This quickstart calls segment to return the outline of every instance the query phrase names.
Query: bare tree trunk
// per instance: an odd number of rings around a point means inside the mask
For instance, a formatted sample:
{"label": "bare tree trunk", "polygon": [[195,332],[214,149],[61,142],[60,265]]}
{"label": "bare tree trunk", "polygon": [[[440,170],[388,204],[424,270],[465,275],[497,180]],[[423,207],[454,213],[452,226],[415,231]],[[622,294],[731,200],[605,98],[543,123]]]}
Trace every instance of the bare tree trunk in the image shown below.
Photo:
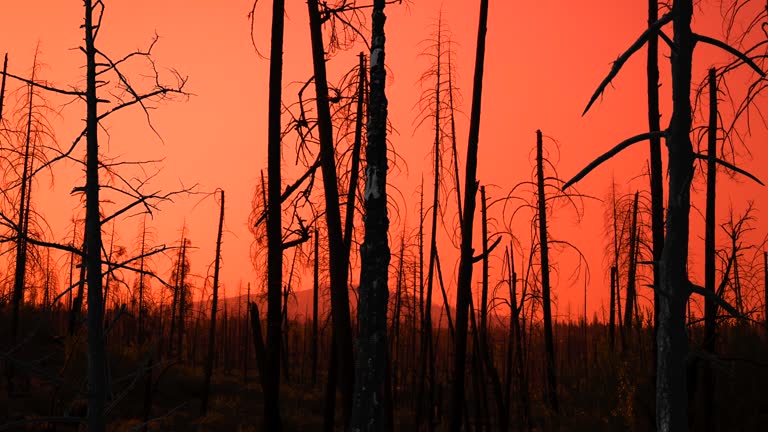
{"label": "bare tree trunk", "polygon": [[372,34],[370,70],[371,81],[368,131],[368,143],[366,151],[366,183],[364,196],[365,212],[365,236],[361,251],[361,271],[359,292],[358,319],[359,332],[357,361],[355,369],[355,394],[352,415],[352,430],[372,432],[385,430],[392,425],[392,420],[386,418],[382,401],[386,401],[386,389],[388,373],[387,344],[388,275],[390,258],[388,239],[389,223],[387,209],[387,100],[385,92],[386,75],[385,64],[385,0],[374,0],[372,14]]}
{"label": "bare tree trunk", "polygon": [[312,364],[311,381],[313,386],[317,384],[318,351],[318,305],[319,283],[319,232],[315,229],[314,256],[313,291],[312,310],[311,352]]}
{"label": "bare tree trunk", "polygon": [[610,272],[610,291],[609,324],[609,343],[611,351],[613,352],[615,344],[615,328],[616,302],[617,268],[611,265]]}
{"label": "bare tree trunk", "polygon": [[202,396],[201,409],[201,416],[207,415],[211,378],[213,370],[213,365],[215,349],[216,316],[218,304],[218,293],[220,266],[220,262],[224,212],[225,195],[223,190],[221,190],[220,216],[217,237],[214,267],[213,292],[211,311],[209,335],[207,358],[206,359],[204,384]]}
{"label": "bare tree trunk", "polygon": [[691,21],[693,13],[693,0],[676,0],[672,7],[675,49],[671,53],[673,92],[673,114],[670,122],[667,146],[669,153],[669,199],[667,209],[667,229],[660,267],[659,324],[657,332],[658,355],[656,411],[658,432],[688,431],[685,362],[688,350],[685,317],[685,310],[689,292],[687,268],[689,230],[690,186],[693,175],[693,162],[694,158],[690,136],[692,119],[690,97],[692,58],[695,39],[691,30]]}
{"label": "bare tree trunk", "polygon": [[98,99],[97,92],[95,31],[93,19],[94,9],[92,0],[84,0],[85,12],[84,30],[85,34],[87,123],[86,128],[86,242],[86,255],[88,294],[88,313],[87,317],[88,337],[88,416],[87,424],[89,432],[104,432],[106,428],[106,418],[105,407],[107,395],[106,386],[107,377],[106,352],[104,337],[102,303],[102,278],[101,255],[102,245],[99,190],[98,129]]}
{"label": "bare tree trunk", "polygon": [[263,388],[269,385],[265,382],[267,381],[266,351],[262,334],[260,315],[257,302],[250,302],[249,305],[251,329],[253,334],[253,340],[255,352],[256,362],[260,380]]}
{"label": "bare tree trunk", "polygon": [[7,74],[8,56],[7,52],[4,56],[3,71],[2,79],[0,85],[0,123],[3,119],[3,112],[5,92]]}
{"label": "bare tree trunk", "polygon": [[[716,295],[715,282],[715,248],[716,202],[716,178],[717,170],[716,166],[717,146],[718,111],[716,72],[715,68],[711,68],[708,75],[710,96],[709,105],[709,115],[707,169],[706,207],[705,234],[705,289]],[[704,424],[707,431],[714,430],[713,418],[714,414],[714,397],[715,385],[712,367],[708,362],[704,362],[703,369]],[[716,355],[716,304],[712,298],[705,298],[705,330],[703,348],[712,355]]]}
{"label": "bare tree trunk", "polygon": [[329,248],[329,262],[333,327],[338,351],[338,366],[343,373],[338,375],[342,398],[342,410],[345,428],[350,423],[354,376],[347,371],[354,370],[352,337],[348,287],[348,260],[345,252],[340,213],[334,150],[333,134],[329,103],[321,18],[317,0],[307,0],[308,7],[313,60],[314,77],[320,142],[320,153],[326,209],[326,225],[328,230]]}
{"label": "bare tree trunk", "polygon": [[[653,292],[654,304],[654,340],[653,344],[654,354],[654,374],[655,376],[656,349],[655,335],[658,324],[658,314],[660,277],[659,268],[664,242],[664,222],[663,179],[661,149],[661,138],[653,137],[649,140],[650,146],[650,178],[652,227],[653,284],[655,288]],[[658,34],[649,35],[647,53],[647,86],[649,131],[653,133],[661,130],[660,123],[659,94],[658,43]],[[658,0],[648,0],[648,23],[649,27],[658,20]]]}
{"label": "bare tree trunk", "polygon": [[473,86],[473,95],[471,108],[465,179],[465,198],[464,202],[461,249],[457,289],[456,312],[456,336],[455,355],[453,371],[453,389],[451,397],[450,409],[451,415],[449,427],[451,432],[458,432],[462,424],[462,411],[464,404],[464,377],[466,360],[468,308],[471,300],[472,267],[473,255],[472,243],[473,237],[473,226],[476,203],[477,182],[476,178],[478,145],[479,141],[481,101],[488,14],[488,0],[481,0]]}
{"label": "bare tree trunk", "polygon": [[[10,346],[16,346],[19,331],[20,309],[24,299],[24,292],[26,280],[27,246],[30,196],[31,183],[30,178],[32,169],[31,164],[33,160],[34,145],[33,129],[34,85],[28,84],[28,105],[24,148],[22,162],[23,160],[22,175],[20,181],[20,193],[18,207],[18,218],[16,234],[15,257],[15,266],[13,286],[11,327],[10,332]],[[7,381],[9,388],[9,392],[13,392],[13,378],[15,374],[15,368],[11,362],[6,362]],[[37,68],[37,53],[36,51],[32,69],[31,82],[35,81],[35,72]]]}
{"label": "bare tree trunk", "polygon": [[145,260],[144,256],[146,252],[146,215],[143,219],[142,224],[141,252],[141,256],[139,266],[140,272],[138,276],[139,280],[138,327],[137,339],[138,345],[142,345],[144,341],[144,321],[145,317],[144,304],[145,276],[144,274],[145,268]]}
{"label": "bare tree trunk", "polygon": [[267,226],[268,262],[267,326],[266,349],[260,371],[264,395],[264,424],[266,430],[279,432],[283,429],[280,411],[280,376],[281,328],[281,300],[283,260],[281,194],[281,144],[282,74],[284,27],[284,0],[273,0],[272,17],[268,111],[268,185]]}
{"label": "bare tree trunk", "polygon": [[764,260],[764,302],[765,314],[764,319],[767,331],[768,329],[768,252],[763,252]]}
{"label": "bare tree trunk", "polygon": [[546,205],[544,185],[543,160],[543,144],[541,131],[537,129],[537,178],[538,200],[539,233],[542,294],[542,301],[544,325],[546,376],[546,397],[548,405],[556,414],[559,410],[557,395],[557,382],[555,368],[555,358],[553,337],[550,288],[548,244]]}
{"label": "bare tree trunk", "polygon": [[182,237],[182,245],[180,255],[180,263],[179,267],[180,271],[178,287],[178,309],[179,307],[178,320],[177,347],[177,358],[179,362],[183,361],[183,355],[186,311],[185,313],[186,300],[185,288],[186,282],[185,277],[188,270],[186,267],[186,254],[188,241],[186,237]]}
{"label": "bare tree trunk", "polygon": [[639,192],[636,192],[634,196],[632,214],[632,221],[630,229],[629,250],[629,263],[627,283],[627,292],[625,304],[624,323],[624,331],[622,334],[622,353],[626,356],[626,351],[630,341],[633,325],[633,321],[634,303],[636,295],[636,289],[635,285],[636,281],[637,249],[637,221]]}
{"label": "bare tree trunk", "polygon": [[480,339],[481,347],[484,351],[488,347],[487,342],[487,326],[488,304],[489,274],[488,239],[487,208],[486,201],[485,186],[480,186],[481,200],[481,222],[482,242],[482,276],[480,314]]}
{"label": "bare tree trunk", "polygon": [[433,193],[429,256],[428,261],[426,295],[423,311],[421,350],[420,354],[421,360],[419,382],[417,394],[416,419],[417,428],[422,424],[422,411],[426,409],[427,431],[433,430],[434,381],[434,357],[432,336],[432,296],[434,283],[435,258],[437,251],[437,227],[440,204],[439,200],[441,160],[441,151],[440,147],[441,135],[440,125],[441,63],[441,28],[438,26],[437,41],[435,89],[434,122],[434,139],[433,154],[434,158],[433,173]]}

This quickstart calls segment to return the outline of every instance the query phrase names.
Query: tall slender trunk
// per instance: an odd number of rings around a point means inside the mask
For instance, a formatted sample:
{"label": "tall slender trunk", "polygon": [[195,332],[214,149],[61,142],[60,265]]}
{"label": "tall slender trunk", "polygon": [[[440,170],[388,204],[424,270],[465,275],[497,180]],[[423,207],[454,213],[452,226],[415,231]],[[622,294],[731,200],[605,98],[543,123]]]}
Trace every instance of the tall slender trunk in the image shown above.
{"label": "tall slender trunk", "polygon": [[345,253],[340,213],[335,160],[332,121],[330,111],[321,18],[319,9],[318,0],[307,0],[309,16],[319,133],[321,166],[326,207],[326,225],[328,230],[329,250],[329,261],[332,317],[338,355],[338,368],[345,373],[337,374],[342,397],[342,410],[345,429],[348,424],[351,414],[354,375],[347,372],[354,369],[352,337],[348,287],[348,258]]}
{"label": "tall slender trunk", "polygon": [[437,252],[437,226],[440,207],[439,196],[441,163],[441,149],[440,145],[441,137],[440,121],[441,93],[441,27],[438,23],[436,63],[434,119],[434,130],[433,155],[434,159],[433,172],[433,189],[432,212],[430,235],[430,244],[427,275],[426,298],[424,304],[421,334],[422,338],[420,355],[421,359],[419,384],[417,393],[416,420],[417,427],[421,426],[423,409],[426,409],[427,430],[433,430],[434,358],[432,336],[432,296],[434,284],[435,256]]}
{"label": "tall slender trunk", "polygon": [[[709,115],[707,169],[705,244],[705,289],[716,295],[715,280],[715,242],[716,206],[716,173],[717,137],[718,119],[716,69],[711,67],[708,74],[710,95],[709,106]],[[715,385],[712,367],[708,362],[704,362],[703,369],[703,390],[704,404],[703,409],[705,430],[710,431],[715,429],[713,422],[715,403],[714,397]],[[705,298],[705,331],[703,347],[709,354],[716,355],[716,304],[712,298]]]}
{"label": "tall slender trunk", "polygon": [[138,325],[138,332],[137,336],[138,346],[144,343],[144,320],[145,316],[144,305],[145,275],[144,276],[145,266],[146,240],[146,214],[142,223],[141,252],[141,256],[139,266],[140,271],[139,276],[139,282]]}
{"label": "tall slender trunk", "polygon": [[349,188],[347,192],[347,198],[345,210],[344,242],[347,256],[345,261],[349,261],[350,256],[354,223],[354,215],[360,160],[360,156],[362,144],[362,137],[365,114],[365,93],[367,88],[366,71],[366,58],[364,53],[359,53],[359,65],[358,88],[354,140],[351,161]]}
{"label": "tall slender trunk", "polygon": [[622,351],[626,356],[626,350],[630,342],[633,325],[633,316],[636,293],[637,246],[638,242],[637,237],[637,225],[639,192],[635,192],[632,211],[632,221],[630,229],[629,250],[629,263],[627,283],[627,293],[625,302],[624,323],[624,331],[622,335]]}
{"label": "tall slender trunk", "polygon": [[366,183],[364,196],[365,214],[364,222],[365,230],[364,242],[361,248],[361,268],[358,311],[359,336],[357,361],[355,369],[355,393],[352,417],[352,430],[373,432],[385,430],[392,425],[392,420],[386,418],[383,401],[387,400],[386,386],[388,382],[387,338],[388,278],[390,255],[388,242],[387,181],[387,100],[385,90],[386,79],[385,60],[385,35],[384,28],[386,17],[384,13],[386,0],[374,0],[372,14],[372,28],[370,74],[370,113],[367,131],[368,141],[366,152]]}
{"label": "tall slender trunk", "polygon": [[315,229],[314,256],[313,287],[312,308],[312,319],[311,342],[311,366],[312,364],[311,380],[313,387],[317,382],[318,354],[318,306],[319,284],[319,232]]}
{"label": "tall slender trunk", "polygon": [[765,298],[763,301],[765,309],[765,315],[763,318],[765,321],[765,327],[768,331],[768,252],[763,252],[763,278],[765,279],[763,282],[763,291]]}
{"label": "tall slender trunk", "polygon": [[4,118],[3,115],[4,100],[5,94],[7,66],[8,64],[8,55],[7,52],[4,56],[3,69],[3,73],[2,78],[0,84],[0,124]]}
{"label": "tall slender trunk", "polygon": [[284,0],[273,0],[272,16],[268,110],[268,161],[267,241],[268,245],[267,262],[267,325],[266,348],[261,371],[264,396],[264,424],[266,430],[279,432],[283,429],[280,411],[280,376],[281,328],[281,298],[283,262],[281,193],[281,135],[283,43],[284,35]]}
{"label": "tall slender trunk", "polygon": [[481,0],[473,85],[473,95],[471,108],[464,190],[466,194],[464,201],[461,248],[457,289],[456,312],[456,334],[455,355],[453,371],[453,385],[450,408],[451,417],[449,427],[451,432],[458,432],[462,424],[462,410],[464,406],[464,380],[466,359],[468,310],[471,298],[472,269],[473,253],[472,243],[473,237],[473,226],[476,203],[477,182],[476,178],[478,145],[479,141],[481,101],[488,14],[488,0]]}
{"label": "tall slender trunk", "polygon": [[102,277],[101,254],[102,245],[99,190],[98,100],[97,92],[95,31],[93,19],[94,9],[92,0],[84,0],[85,12],[84,30],[85,34],[87,123],[86,128],[86,242],[86,257],[88,293],[88,313],[87,317],[88,337],[88,432],[104,432],[106,428],[106,418],[105,407],[107,395],[106,387],[107,375],[102,306]]}
{"label": "tall slender trunk", "polygon": [[208,349],[205,367],[205,375],[201,406],[201,415],[206,416],[208,409],[208,404],[215,349],[216,317],[218,302],[218,293],[222,236],[224,216],[224,211],[225,195],[223,190],[221,190],[220,214],[215,253],[213,287],[213,294],[211,306],[211,312],[209,334]]}
{"label": "tall slender trunk", "polygon": [[610,271],[610,291],[609,324],[609,345],[612,353],[615,345],[615,324],[616,306],[617,278],[617,269],[615,266],[611,266]]}
{"label": "tall slender trunk", "polygon": [[[29,83],[28,88],[26,132],[22,160],[23,164],[20,182],[20,192],[18,206],[18,217],[15,248],[16,252],[12,302],[11,339],[11,346],[15,345],[19,333],[20,308],[23,302],[26,279],[27,245],[29,214],[29,207],[31,191],[31,185],[30,178],[32,169],[31,165],[34,158],[35,137],[33,132],[34,112],[34,86]],[[31,81],[35,82],[37,65],[37,52],[33,62],[33,69]],[[9,368],[12,374],[13,368]]]}
{"label": "tall slender trunk", "polygon": [[[659,263],[661,259],[664,242],[664,223],[663,178],[661,148],[661,137],[653,137],[649,140],[650,148],[650,179],[652,224],[651,222],[652,238],[653,272],[654,324],[653,331],[655,335],[658,324],[659,289],[660,284]],[[658,52],[658,34],[649,36],[647,48],[647,85],[649,132],[660,132],[659,85]],[[650,26],[658,20],[658,0],[648,0],[648,25]],[[654,336],[653,348],[655,355],[657,348]],[[655,366],[656,358],[654,354],[654,366],[653,370],[655,375]]]}
{"label": "tall slender trunk", "polygon": [[667,145],[669,157],[669,198],[667,207],[666,236],[659,270],[661,280],[659,300],[659,317],[657,333],[657,387],[656,408],[657,430],[663,432],[688,430],[686,379],[686,360],[688,349],[686,326],[686,305],[689,293],[689,281],[687,275],[690,199],[690,186],[693,175],[693,162],[694,158],[690,134],[692,119],[690,97],[692,58],[695,39],[691,29],[693,10],[693,0],[675,0],[672,7],[675,49],[671,52],[673,107],[673,114],[670,122]]}
{"label": "tall slender trunk", "polygon": [[546,371],[546,397],[549,407],[555,412],[559,412],[557,393],[557,382],[555,368],[555,357],[552,324],[549,265],[546,204],[545,193],[545,179],[543,169],[543,144],[541,131],[537,129],[537,181],[540,254],[542,294],[542,302],[544,325]]}
{"label": "tall slender trunk", "polygon": [[187,238],[183,236],[180,257],[180,263],[179,268],[180,270],[178,286],[178,322],[177,345],[177,358],[179,361],[183,361],[183,355],[186,314],[185,306],[186,308],[186,293],[185,295],[186,283],[185,277],[188,270],[186,267]]}

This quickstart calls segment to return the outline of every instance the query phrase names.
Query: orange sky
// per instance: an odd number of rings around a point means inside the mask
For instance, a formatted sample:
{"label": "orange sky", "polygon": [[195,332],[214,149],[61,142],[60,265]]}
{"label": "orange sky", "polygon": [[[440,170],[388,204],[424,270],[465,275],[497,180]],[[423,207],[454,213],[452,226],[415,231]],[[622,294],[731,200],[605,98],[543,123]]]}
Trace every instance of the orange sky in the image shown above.
{"label": "orange sky", "polygon": [[[204,192],[223,187],[227,194],[226,232],[222,275],[231,295],[239,281],[257,281],[248,256],[252,238],[246,226],[252,195],[261,169],[266,169],[267,60],[256,57],[249,36],[250,0],[207,2],[172,0],[106,1],[107,9],[99,45],[115,57],[145,46],[156,31],[161,37],[154,54],[159,67],[173,67],[189,77],[188,91],[195,94],[186,102],[165,104],[152,112],[153,123],[163,138],[161,142],[147,127],[140,112],[122,113],[105,124],[110,134],[101,138],[106,152],[133,160],[163,158],[163,173],[152,183],[166,190],[197,183]],[[529,178],[536,128],[559,142],[559,174],[568,178],[596,156],[623,139],[647,130],[643,51],[636,55],[585,118],[580,117],[586,102],[614,59],[641,33],[646,24],[646,1],[546,1],[530,2],[492,1],[490,5],[478,175],[493,198],[507,192],[514,184]],[[464,97],[463,111],[468,114],[479,2],[457,1],[414,1],[410,6],[387,6],[387,49],[389,114],[397,133],[390,141],[408,164],[409,169],[389,178],[402,192],[411,226],[418,211],[417,187],[422,175],[429,179],[431,169],[427,163],[432,142],[427,128],[412,132],[420,88],[416,81],[429,62],[418,55],[440,8],[458,44],[459,85]],[[0,53],[8,51],[11,71],[28,72],[36,43],[42,44],[43,77],[60,85],[81,82],[83,55],[75,49],[81,42],[82,3],[78,1],[29,0],[1,2],[0,8]],[[194,197],[163,205],[154,222],[160,242],[176,242],[182,222],[186,219],[193,243],[200,248],[192,255],[193,271],[203,275],[212,259],[218,211],[213,201]],[[568,213],[551,217],[554,235],[580,245],[590,262],[592,277],[588,302],[589,316],[607,302],[603,248],[603,211],[600,204],[588,204],[583,222],[577,227]],[[290,82],[307,80],[311,73],[305,2],[287,2],[285,61],[285,98],[294,98],[298,87]],[[580,190],[604,198],[612,173],[627,191],[647,187],[645,179],[636,179],[646,162],[648,146],[640,143],[599,169],[579,185]],[[78,183],[78,171],[65,161],[52,189],[43,181],[36,199],[58,239],[62,238],[72,210],[80,204],[67,193]],[[746,182],[725,180],[720,185],[721,208],[743,208],[747,198],[762,203],[768,196],[765,190]],[[755,118],[750,157],[739,158],[739,165],[768,180],[765,125]],[[564,263],[561,278],[556,279],[557,314],[564,317],[570,304],[574,315],[581,314],[583,281],[572,287],[567,279],[570,269]],[[81,128],[84,109],[76,104],[62,109],[62,117],[54,122],[60,145],[68,145]],[[718,2],[703,1],[694,27],[701,32],[721,38]],[[270,6],[263,0],[257,9],[255,37],[263,53],[268,51]],[[711,47],[700,47],[697,51],[694,81],[703,80],[708,65],[728,59]],[[662,126],[668,123],[670,82],[666,64],[662,61]],[[349,68],[354,60],[351,54],[328,63],[331,77]],[[119,235],[123,244],[132,244],[138,228],[136,219],[126,222]],[[694,240],[691,253],[693,266],[703,262],[703,241]],[[454,270],[455,253],[441,252],[444,271]],[[466,144],[466,116],[459,116],[459,144]],[[693,200],[703,208],[702,183]],[[757,223],[759,233],[766,233],[764,218]]]}

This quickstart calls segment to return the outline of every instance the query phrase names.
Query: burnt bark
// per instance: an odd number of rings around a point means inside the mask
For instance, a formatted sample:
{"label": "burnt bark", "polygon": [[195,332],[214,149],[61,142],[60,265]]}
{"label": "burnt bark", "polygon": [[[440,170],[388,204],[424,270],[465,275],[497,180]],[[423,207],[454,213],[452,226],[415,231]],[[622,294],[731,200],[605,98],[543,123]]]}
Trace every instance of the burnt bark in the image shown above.
{"label": "burnt bark", "polygon": [[462,425],[462,416],[464,405],[464,381],[466,360],[468,311],[471,295],[473,252],[472,244],[474,215],[476,206],[477,180],[477,160],[480,126],[480,114],[482,98],[482,89],[489,0],[481,0],[473,85],[473,93],[470,120],[465,177],[465,192],[461,238],[461,249],[457,289],[456,312],[456,327],[455,352],[450,410],[449,431],[458,432]]}
{"label": "burnt bark", "polygon": [[[283,260],[281,194],[281,133],[283,44],[284,36],[284,0],[273,0],[272,12],[268,112],[268,131],[267,230],[267,322],[266,351],[259,367],[264,395],[264,424],[266,430],[278,432],[282,431],[282,421],[280,411],[280,358],[282,337],[281,318],[281,301]],[[254,304],[251,311],[258,311]]]}
{"label": "burnt bark", "polygon": [[[716,69],[712,68],[708,72],[709,90],[709,116],[707,166],[706,207],[705,212],[705,249],[704,253],[705,269],[705,289],[716,295],[715,282],[715,247],[716,203],[716,170],[718,116],[717,85]],[[705,430],[709,431],[713,430],[714,400],[715,385],[712,366],[706,361],[703,366],[703,409]],[[703,348],[711,354],[715,355],[716,343],[716,302],[708,296],[705,300],[705,330]]]}
{"label": "burnt bark", "polygon": [[547,218],[545,192],[545,178],[543,170],[543,146],[541,130],[537,130],[537,179],[539,244],[541,273],[542,305],[544,325],[546,376],[546,383],[545,392],[547,403],[556,414],[559,410],[557,392],[557,380],[555,368],[555,359],[551,303],[549,265],[549,253],[547,227]]}
{"label": "burnt bark", "polygon": [[218,303],[218,296],[220,265],[221,249],[224,214],[225,195],[223,189],[221,193],[220,214],[215,253],[213,288],[213,294],[211,306],[211,312],[209,332],[208,350],[207,355],[204,374],[205,374],[201,406],[201,415],[207,415],[211,379],[213,368],[215,350],[216,318]]}
{"label": "burnt bark", "polygon": [[365,214],[364,220],[365,232],[364,241],[361,247],[361,269],[358,311],[359,338],[357,360],[355,370],[355,391],[351,427],[352,431],[383,431],[393,422],[386,418],[382,401],[386,401],[387,367],[387,331],[388,275],[390,252],[388,243],[387,182],[387,101],[385,90],[386,79],[385,60],[385,0],[374,0],[372,14],[372,34],[370,62],[370,113],[367,131],[368,139],[366,150],[366,183],[364,196]]}
{"label": "burnt bark", "polygon": [[88,305],[87,325],[88,331],[88,405],[87,424],[89,432],[104,432],[106,428],[106,416],[105,409],[107,394],[107,385],[106,348],[104,339],[101,259],[102,239],[99,205],[100,204],[98,123],[97,68],[95,40],[94,7],[92,0],[84,0],[85,14],[84,22],[86,67],[86,184],[85,188],[86,204],[85,236],[86,240],[85,254],[86,274],[88,289],[87,297]]}
{"label": "burnt bark", "polygon": [[637,219],[638,215],[638,206],[639,192],[635,192],[632,210],[632,220],[630,228],[629,251],[628,263],[629,263],[627,282],[627,291],[625,303],[624,320],[624,330],[622,336],[622,351],[625,356],[629,345],[630,345],[633,326],[633,317],[635,304],[636,290],[637,251],[638,247],[638,223]]}
{"label": "burnt bark", "polygon": [[333,331],[338,352],[338,369],[346,372],[337,374],[342,397],[342,410],[345,428],[349,421],[351,414],[354,375],[347,372],[354,370],[352,337],[348,287],[348,258],[345,253],[340,211],[333,138],[333,126],[330,112],[324,47],[322,31],[322,21],[317,0],[307,0],[308,7],[318,122],[321,166],[326,207],[326,224],[328,231],[328,247]]}
{"label": "burnt bark", "polygon": [[659,287],[659,317],[657,335],[656,425],[659,432],[688,431],[686,377],[686,360],[688,349],[686,326],[686,305],[689,294],[689,283],[687,273],[690,200],[690,187],[693,174],[694,157],[690,135],[692,119],[690,96],[692,59],[695,38],[691,29],[693,10],[693,0],[676,0],[672,7],[675,49],[671,53],[673,96],[673,112],[668,131],[669,196],[668,200],[665,242],[659,269],[661,283]]}

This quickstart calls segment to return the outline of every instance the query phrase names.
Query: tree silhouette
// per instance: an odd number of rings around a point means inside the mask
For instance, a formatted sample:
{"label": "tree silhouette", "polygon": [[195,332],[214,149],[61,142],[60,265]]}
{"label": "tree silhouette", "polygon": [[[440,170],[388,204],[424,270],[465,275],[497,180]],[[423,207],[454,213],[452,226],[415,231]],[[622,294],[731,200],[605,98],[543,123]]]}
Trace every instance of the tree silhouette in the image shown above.
{"label": "tree silhouette", "polygon": [[694,9],[692,0],[674,0],[670,11],[649,27],[627,51],[615,61],[610,72],[593,95],[584,112],[586,113],[630,56],[638,50],[665,25],[672,22],[675,36],[671,41],[671,60],[673,92],[673,111],[669,126],[665,131],[645,133],[626,140],[595,160],[564,186],[575,183],[595,167],[634,143],[658,136],[664,136],[667,141],[669,164],[669,199],[667,208],[666,235],[659,268],[660,283],[658,301],[656,417],[656,428],[662,432],[673,430],[681,431],[688,430],[685,361],[688,345],[685,322],[688,296],[695,290],[705,295],[712,295],[703,290],[697,290],[689,280],[687,275],[690,201],[690,186],[693,175],[693,163],[696,157],[691,142],[690,133],[692,129],[691,84],[692,61],[694,46],[698,43],[712,44],[729,52],[764,76],[764,72],[749,58],[735,49],[715,39],[694,33],[690,27]]}
{"label": "tree silhouette", "polygon": [[456,334],[452,392],[451,394],[449,430],[456,432],[460,430],[462,423],[462,411],[464,407],[464,381],[466,358],[468,309],[471,298],[471,292],[473,253],[472,245],[474,216],[476,204],[477,183],[476,179],[483,77],[488,13],[488,0],[481,0],[473,86],[473,96],[472,101],[466,163],[464,207],[462,211],[463,219],[461,234],[461,250],[457,290],[456,309]]}

